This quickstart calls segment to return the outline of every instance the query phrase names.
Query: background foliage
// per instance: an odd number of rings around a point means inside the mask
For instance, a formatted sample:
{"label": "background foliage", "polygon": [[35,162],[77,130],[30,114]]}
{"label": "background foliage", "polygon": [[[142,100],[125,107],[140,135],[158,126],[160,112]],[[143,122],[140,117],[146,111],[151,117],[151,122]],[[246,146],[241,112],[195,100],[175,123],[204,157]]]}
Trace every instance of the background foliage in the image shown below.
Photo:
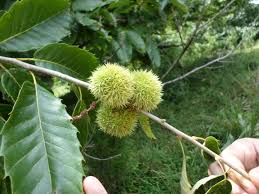
{"label": "background foliage", "polygon": [[[224,54],[243,41],[242,47],[232,56],[178,82],[165,86],[164,91],[163,102],[156,113],[178,128],[191,135],[200,136],[213,135],[219,139],[224,147],[239,137],[258,136],[258,81],[259,49],[256,43],[259,37],[258,20],[253,22],[259,13],[259,7],[246,0],[235,1],[219,0],[72,0],[24,0],[15,2],[14,0],[1,0],[0,5],[0,55],[5,56],[24,58],[36,65],[65,73],[87,81],[91,71],[101,64],[107,62],[116,62],[133,69],[151,69],[162,78],[163,82],[176,78],[192,69]],[[143,131],[139,130],[129,138],[117,139],[108,136],[99,131],[95,123],[95,112],[91,110],[90,115],[72,123],[79,129],[78,138],[81,144],[80,148],[86,161],[83,165],[85,174],[97,176],[104,184],[109,193],[180,193],[179,179],[181,175],[182,155],[179,145],[174,136],[157,125],[152,125],[155,136],[149,140]],[[61,98],[69,115],[76,115],[91,104],[94,100],[87,90],[67,83],[59,79],[37,74],[36,81],[49,96],[48,90],[54,94],[53,99]],[[1,116],[1,126],[10,117],[9,113],[16,101],[20,101],[18,94],[22,87],[29,87],[29,83],[23,85],[24,81],[34,82],[31,75],[26,71],[7,64],[1,64],[1,83],[0,88],[2,97],[0,106]],[[206,175],[207,164],[200,156],[200,151],[187,143],[187,169],[192,184]],[[10,189],[10,181],[1,181],[2,194]],[[81,157],[79,153],[71,156],[77,164],[68,163],[73,166],[79,165]],[[5,141],[5,132],[14,121],[10,118],[3,132],[3,141]],[[54,172],[51,182],[56,185]],[[54,162],[50,166],[57,170]],[[5,175],[0,171],[0,178]],[[62,112],[65,119],[67,113]],[[81,181],[77,180],[76,186]],[[68,136],[63,134],[64,139]]]}

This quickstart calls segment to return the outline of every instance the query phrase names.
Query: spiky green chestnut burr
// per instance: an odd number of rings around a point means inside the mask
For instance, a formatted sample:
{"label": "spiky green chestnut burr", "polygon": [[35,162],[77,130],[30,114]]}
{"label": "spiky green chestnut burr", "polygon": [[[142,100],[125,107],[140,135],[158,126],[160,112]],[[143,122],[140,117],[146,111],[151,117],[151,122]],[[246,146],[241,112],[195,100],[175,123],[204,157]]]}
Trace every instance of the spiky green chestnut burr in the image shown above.
{"label": "spiky green chestnut burr", "polygon": [[91,89],[90,87],[90,89],[93,95],[97,98],[103,103],[112,108],[119,108],[124,106],[128,104],[129,101],[133,94],[133,82],[132,77],[129,71],[125,68],[116,64],[115,64],[108,63],[104,65],[99,67],[96,71],[95,70],[90,78]]}
{"label": "spiky green chestnut burr", "polygon": [[132,104],[135,108],[139,110],[150,111],[156,108],[159,103],[161,102],[162,92],[162,83],[160,82],[158,77],[150,71],[147,71],[142,70],[138,71],[134,71],[132,74],[133,79],[134,83],[134,94],[132,100]]}
{"label": "spiky green chestnut burr", "polygon": [[137,112],[133,110],[128,108],[118,109],[111,109],[111,108],[104,105],[101,105],[97,112],[97,120],[96,118],[97,123],[102,131],[113,136],[118,137],[122,137],[130,135],[134,130],[136,126],[137,122]]}

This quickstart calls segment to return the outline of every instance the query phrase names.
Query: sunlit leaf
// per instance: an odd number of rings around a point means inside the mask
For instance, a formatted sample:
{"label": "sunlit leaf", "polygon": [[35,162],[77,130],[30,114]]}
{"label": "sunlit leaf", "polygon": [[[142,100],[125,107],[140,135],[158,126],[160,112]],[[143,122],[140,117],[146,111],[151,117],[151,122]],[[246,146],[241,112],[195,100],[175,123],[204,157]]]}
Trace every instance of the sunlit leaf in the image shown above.
{"label": "sunlit leaf", "polygon": [[180,182],[181,190],[181,194],[190,194],[191,188],[192,188],[190,183],[189,182],[187,173],[186,164],[186,157],[184,149],[182,144],[180,140],[179,141],[181,148],[183,156],[182,169],[181,177]]}
{"label": "sunlit leaf", "polygon": [[51,89],[54,94],[54,96],[59,97],[61,97],[67,94],[71,91],[69,83],[57,78],[53,78],[53,84],[51,88]]}
{"label": "sunlit leaf", "polygon": [[150,125],[149,118],[143,114],[140,114],[138,119],[141,127],[148,138],[152,139],[156,139],[155,135],[154,134]]}

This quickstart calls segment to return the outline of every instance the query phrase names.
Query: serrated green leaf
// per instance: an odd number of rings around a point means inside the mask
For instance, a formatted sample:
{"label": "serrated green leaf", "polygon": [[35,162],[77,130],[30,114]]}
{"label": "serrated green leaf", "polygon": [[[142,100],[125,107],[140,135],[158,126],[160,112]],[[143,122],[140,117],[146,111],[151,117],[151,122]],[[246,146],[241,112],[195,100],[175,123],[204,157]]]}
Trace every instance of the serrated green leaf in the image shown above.
{"label": "serrated green leaf", "polygon": [[74,0],[72,6],[73,10],[76,11],[92,11],[97,8],[100,8],[104,6],[117,1],[118,0],[108,0],[102,1],[104,0]]}
{"label": "serrated green leaf", "polygon": [[140,114],[138,119],[141,127],[148,138],[152,139],[156,139],[156,138],[152,130],[150,125],[149,118],[143,114]]}
{"label": "serrated green leaf", "polygon": [[89,16],[88,18],[88,15],[80,13],[76,13],[75,15],[77,20],[81,25],[86,26],[90,29],[96,31],[100,30],[100,29],[102,26],[103,25],[99,22],[95,20],[90,18]]}
{"label": "serrated green leaf", "polygon": [[13,191],[14,194],[26,194],[24,193],[37,194],[42,193],[82,194],[82,180],[83,172],[81,163],[83,158],[79,150],[80,145],[77,139],[77,130],[70,122],[70,117],[65,110],[65,106],[61,104],[61,100],[55,97],[48,91],[40,86],[36,83],[25,82],[23,85],[11,114],[2,131],[2,138],[1,153],[4,157],[5,169],[5,174],[10,177]]}
{"label": "serrated green leaf", "polygon": [[151,61],[151,63],[157,67],[159,67],[161,63],[160,53],[158,48],[155,42],[151,40],[153,39],[149,38],[148,40],[147,38],[146,47],[149,58]]}
{"label": "serrated green leaf", "polygon": [[126,33],[124,32],[120,32],[122,33],[119,33],[118,41],[114,40],[112,40],[112,44],[114,52],[116,52],[118,58],[121,62],[122,64],[129,63],[132,57],[132,47],[126,36]]}
{"label": "serrated green leaf", "polygon": [[102,12],[102,13],[104,17],[104,21],[105,19],[108,23],[109,21],[109,24],[115,27],[117,27],[117,20],[115,15],[111,12],[110,12],[106,9],[105,8]]}
{"label": "serrated green leaf", "polygon": [[191,194],[203,194],[207,192],[212,186],[225,179],[225,176],[223,175],[212,175],[207,177],[206,177],[200,180],[192,187]]}
{"label": "serrated green leaf", "polygon": [[171,0],[172,3],[176,8],[185,13],[188,13],[188,8],[184,3],[182,0]]}
{"label": "serrated green leaf", "polygon": [[109,5],[108,9],[115,9],[115,12],[119,13],[123,13],[126,14],[130,12],[133,8],[132,3],[135,3],[131,0],[119,0],[115,1]]}
{"label": "serrated green leaf", "polygon": [[73,46],[61,43],[56,43],[47,46],[35,52],[34,57],[36,61],[36,65],[39,66],[49,69],[50,69],[79,78],[85,80],[89,77],[91,73],[97,66],[99,64],[98,61],[94,55],[86,50],[81,49],[75,46]]}
{"label": "serrated green leaf", "polygon": [[75,11],[91,11],[102,5],[103,1],[101,0],[74,0],[72,5],[72,9]]}
{"label": "serrated green leaf", "polygon": [[226,179],[225,179],[221,181],[211,187],[206,193],[207,194],[230,194],[232,190],[232,186],[230,182],[231,181],[229,181]]}
{"label": "serrated green leaf", "polygon": [[182,169],[181,177],[180,182],[181,190],[181,194],[190,194],[191,188],[192,188],[190,183],[189,182],[187,173],[186,164],[186,157],[184,149],[182,144],[180,140],[179,139],[179,144],[180,144],[183,156]]}
{"label": "serrated green leaf", "polygon": [[1,77],[1,81],[2,87],[5,93],[11,98],[13,102],[15,102],[22,85],[24,81],[32,81],[32,78],[30,74],[26,71],[22,69],[17,69],[13,68],[15,69],[10,69],[5,71],[2,75]]}
{"label": "serrated green leaf", "polygon": [[4,14],[0,19],[0,48],[9,51],[26,51],[39,48],[48,44],[59,41],[70,33],[69,27],[71,22],[71,17],[69,11],[69,0],[53,0],[49,1],[43,0],[23,0],[21,1],[16,1],[12,6],[9,11]]}
{"label": "serrated green leaf", "polygon": [[126,32],[128,37],[128,38],[132,44],[136,49],[138,51],[143,54],[144,52],[145,54],[146,48],[145,43],[141,36],[136,32],[134,31],[128,31]]}
{"label": "serrated green leaf", "polygon": [[[204,143],[205,147],[206,147],[217,154],[221,154],[219,153],[221,152],[219,147],[220,146],[219,142],[215,137],[211,136],[210,136],[206,138]],[[202,154],[205,159],[211,162],[215,160],[213,157],[206,153],[207,152],[202,151]]]}

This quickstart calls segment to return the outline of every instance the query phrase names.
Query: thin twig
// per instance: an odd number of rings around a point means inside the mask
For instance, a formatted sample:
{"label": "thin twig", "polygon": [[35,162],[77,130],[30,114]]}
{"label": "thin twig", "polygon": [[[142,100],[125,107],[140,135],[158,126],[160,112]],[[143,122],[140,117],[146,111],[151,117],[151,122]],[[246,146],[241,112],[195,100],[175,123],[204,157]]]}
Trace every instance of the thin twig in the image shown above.
{"label": "thin twig", "polygon": [[181,59],[184,55],[188,49],[192,44],[195,39],[196,36],[200,27],[202,19],[203,14],[205,10],[205,3],[201,14],[200,15],[198,22],[197,22],[194,30],[187,41],[183,48],[181,52],[178,56],[174,61],[175,62],[171,63],[167,71],[161,76],[161,80],[163,80],[171,71],[175,66],[177,64],[178,64]]}
{"label": "thin twig", "polygon": [[184,49],[184,47],[185,43],[184,43],[181,31],[179,25],[176,15],[174,15],[173,18],[176,29],[177,32],[181,41],[181,44]]}
{"label": "thin twig", "polygon": [[[168,69],[161,77],[162,80],[169,74],[176,64],[178,64],[181,59],[184,55],[188,49],[192,44],[195,39],[197,34],[208,25],[217,18],[223,13],[224,13],[229,6],[237,0],[233,0],[230,2],[220,11],[208,21],[206,23],[202,24],[201,23],[202,15],[204,14],[201,14],[201,18],[200,16],[199,20],[196,25],[195,29],[188,40],[184,47],[179,55],[169,67]],[[202,13],[204,11],[206,6],[204,4],[204,6]]]}
{"label": "thin twig", "polygon": [[52,76],[58,77],[62,79],[76,84],[76,85],[81,86],[88,89],[90,88],[90,84],[81,80],[75,78],[71,76],[61,73],[57,71],[52,70],[37,66],[17,60],[17,59],[1,56],[0,57],[0,61],[4,63],[7,63],[14,64],[21,67],[25,68],[25,69],[40,73],[46,74]]}
{"label": "thin twig", "polygon": [[216,19],[220,17],[218,16],[220,16],[225,13],[225,12],[228,8],[229,7],[237,0],[233,0],[231,1],[222,9],[210,19],[205,23],[201,25],[199,30],[198,31],[198,32],[205,28]]}
{"label": "thin twig", "polygon": [[88,113],[92,110],[96,108],[96,106],[97,102],[95,101],[90,104],[89,108],[85,109],[78,115],[72,117],[72,121],[74,121],[82,119],[82,117],[85,117],[83,116],[88,115]]}
{"label": "thin twig", "polygon": [[190,75],[206,67],[208,67],[208,66],[220,61],[228,57],[233,54],[233,50],[230,50],[232,51],[223,56],[215,59],[205,64],[195,68],[181,76],[178,77],[172,80],[165,82],[164,82],[163,86],[165,86],[169,84],[174,83],[185,78]]}
{"label": "thin twig", "polygon": [[[181,76],[169,81],[164,82],[163,86],[165,86],[169,84],[174,83],[185,78],[190,75],[196,72],[213,64],[217,62],[221,62],[225,59],[231,56],[235,51],[236,50],[241,46],[245,39],[244,36],[245,38],[244,34],[243,37],[239,43],[238,42],[237,46],[230,51],[225,55],[221,57],[219,57],[209,62],[208,62],[205,64],[195,68]],[[259,14],[258,13],[257,17],[255,17],[254,21],[251,23],[255,23],[258,20],[259,16]]]}
{"label": "thin twig", "polygon": [[178,63],[184,55],[185,53],[191,45],[194,39],[199,28],[199,24],[197,24],[195,29],[191,35],[187,42],[183,48],[181,52],[171,65],[170,65],[168,69],[161,77],[162,80],[169,74],[176,64],[178,64]]}
{"label": "thin twig", "polygon": [[105,158],[98,158],[90,155],[85,152],[82,153],[85,155],[85,156],[94,160],[101,161],[105,161],[113,159],[121,156],[121,154],[119,154]]}
{"label": "thin twig", "polygon": [[190,136],[177,129],[169,124],[163,119],[161,119],[152,114],[147,112],[141,111],[141,112],[152,120],[158,123],[167,129],[171,131],[177,135],[190,142],[198,147],[204,151],[217,160],[221,161],[222,162],[240,174],[244,177],[250,180],[250,178],[246,171],[245,171],[242,169],[238,168],[232,164],[227,160],[223,158],[206,147],[194,139]]}
{"label": "thin twig", "polygon": [[120,46],[117,48],[116,49],[110,56],[105,59],[105,61],[109,61],[116,53],[117,55],[117,53],[121,48],[121,46]]}
{"label": "thin twig", "polygon": [[[237,172],[244,177],[250,180],[250,179],[247,173],[242,169],[240,169],[235,166],[226,160],[209,149],[194,139],[190,136],[182,132],[170,125],[163,119],[161,119],[152,114],[147,112],[141,111],[144,114],[152,120],[158,123],[172,132],[186,140],[192,143],[198,147],[203,150],[211,156],[215,158],[217,160],[219,160]],[[12,58],[4,57],[0,56],[0,62],[9,63],[22,67],[26,69],[31,70],[37,72],[44,73],[48,75],[55,76],[71,82],[75,84],[83,87],[88,89],[90,88],[90,84],[86,82],[77,79],[56,71],[47,69],[29,64]]]}

